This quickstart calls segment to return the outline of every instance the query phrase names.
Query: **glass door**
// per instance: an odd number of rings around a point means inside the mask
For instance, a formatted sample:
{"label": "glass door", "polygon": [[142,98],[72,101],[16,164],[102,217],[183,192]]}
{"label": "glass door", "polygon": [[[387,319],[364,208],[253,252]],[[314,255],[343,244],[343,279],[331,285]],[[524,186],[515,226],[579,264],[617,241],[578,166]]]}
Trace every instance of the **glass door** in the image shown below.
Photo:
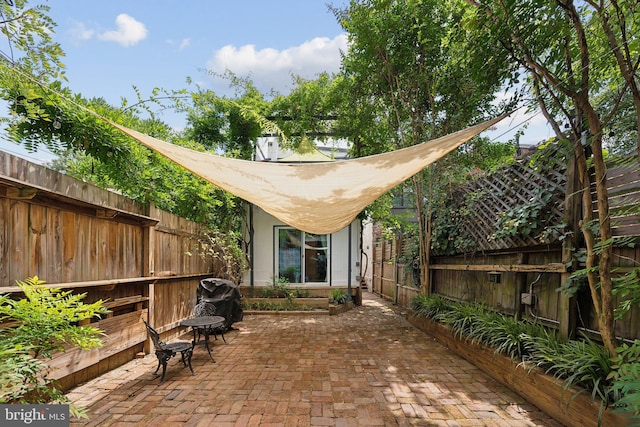
{"label": "glass door", "polygon": [[327,283],[329,279],[329,248],[327,235],[316,235],[303,232],[292,228],[277,227],[277,262],[276,269],[278,278],[284,278],[290,283]]}
{"label": "glass door", "polygon": [[304,274],[305,282],[322,283],[326,283],[328,276],[328,254],[327,235],[316,235],[305,233],[304,236]]}

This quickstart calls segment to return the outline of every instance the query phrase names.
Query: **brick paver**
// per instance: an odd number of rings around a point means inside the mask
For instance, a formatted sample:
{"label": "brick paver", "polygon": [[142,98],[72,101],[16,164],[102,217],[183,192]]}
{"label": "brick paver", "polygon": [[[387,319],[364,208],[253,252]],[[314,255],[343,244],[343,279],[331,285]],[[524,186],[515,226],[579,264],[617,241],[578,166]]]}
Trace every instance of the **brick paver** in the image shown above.
{"label": "brick paver", "polygon": [[428,335],[415,328],[387,302],[365,291],[362,305],[340,315],[246,315],[243,321],[234,325],[237,329],[225,334],[228,344],[216,340],[213,350],[217,363],[212,363],[202,345],[196,348],[192,361],[195,377],[175,358],[170,361],[165,380],[161,386],[152,374],[157,363],[154,354],[134,361],[74,389],[67,395],[77,404],[88,408],[89,420],[72,420],[71,426],[214,426],[218,427],[281,426],[558,426],[561,425],[505,387],[494,381],[477,368],[440,345]]}

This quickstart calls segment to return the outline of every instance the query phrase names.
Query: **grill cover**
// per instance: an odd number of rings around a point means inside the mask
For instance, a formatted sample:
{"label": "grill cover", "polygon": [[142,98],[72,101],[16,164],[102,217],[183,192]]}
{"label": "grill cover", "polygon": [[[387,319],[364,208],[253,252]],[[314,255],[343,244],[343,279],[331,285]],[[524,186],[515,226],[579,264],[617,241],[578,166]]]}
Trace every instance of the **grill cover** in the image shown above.
{"label": "grill cover", "polygon": [[197,290],[197,303],[204,303],[213,305],[215,308],[215,314],[221,316],[225,317],[225,329],[230,329],[233,323],[242,321],[243,317],[243,311],[241,305],[241,295],[235,284],[232,281],[218,278],[208,278],[200,280]]}

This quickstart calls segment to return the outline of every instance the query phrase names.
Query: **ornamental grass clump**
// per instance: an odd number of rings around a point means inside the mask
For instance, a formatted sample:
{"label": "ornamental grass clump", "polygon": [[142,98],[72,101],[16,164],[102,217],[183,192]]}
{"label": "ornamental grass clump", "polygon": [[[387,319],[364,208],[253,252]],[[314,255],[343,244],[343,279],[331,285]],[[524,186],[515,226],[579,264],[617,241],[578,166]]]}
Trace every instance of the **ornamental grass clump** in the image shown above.
{"label": "ornamental grass clump", "polygon": [[612,401],[610,380],[606,380],[612,370],[612,362],[605,348],[601,345],[584,336],[580,339],[564,342],[559,339],[555,331],[550,331],[540,336],[526,336],[529,353],[526,361],[533,366],[537,366],[549,374],[564,380],[564,388],[568,389],[575,386],[591,391],[592,398],[600,397],[604,403]]}
{"label": "ornamental grass clump", "polygon": [[488,313],[486,308],[479,304],[464,304],[456,303],[452,305],[452,310],[444,311],[438,315],[437,319],[450,327],[455,336],[476,342],[480,342],[476,337],[476,333],[481,326]]}
{"label": "ornamental grass clump", "polygon": [[410,301],[410,307],[416,315],[425,317],[437,321],[439,320],[438,316],[442,313],[447,312],[452,310],[452,302],[437,295],[431,295],[419,294]]}
{"label": "ornamental grass clump", "polygon": [[494,349],[498,353],[506,355],[517,360],[521,360],[528,356],[529,350],[526,345],[526,338],[529,336],[537,336],[545,331],[542,325],[517,320],[513,317],[494,312],[487,312],[484,320],[478,323],[472,334],[475,340]]}
{"label": "ornamental grass clump", "polygon": [[507,355],[515,359],[520,360],[528,354],[525,338],[528,335],[536,336],[544,333],[544,326],[528,322],[519,321],[512,317],[503,315],[478,304],[468,304],[453,302],[436,295],[418,295],[411,300],[411,307],[416,315],[424,316],[449,326],[454,334],[458,337],[469,340],[475,343],[480,343],[492,348],[498,353]]}

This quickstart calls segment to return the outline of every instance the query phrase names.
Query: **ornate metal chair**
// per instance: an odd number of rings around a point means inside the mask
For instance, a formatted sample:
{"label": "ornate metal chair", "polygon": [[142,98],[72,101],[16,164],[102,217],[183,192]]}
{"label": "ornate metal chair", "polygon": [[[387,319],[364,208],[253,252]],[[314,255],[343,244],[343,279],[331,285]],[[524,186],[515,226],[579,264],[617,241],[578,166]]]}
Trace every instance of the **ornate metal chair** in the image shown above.
{"label": "ornate metal chair", "polygon": [[[193,310],[194,316],[198,317],[207,316],[213,316],[217,315],[215,304],[201,300],[196,305]],[[217,335],[220,334],[226,345],[226,340],[224,336],[225,329],[224,324],[219,327],[211,329],[210,333],[214,335],[214,339],[218,340],[217,339]],[[200,337],[204,332],[201,327],[198,330],[198,341]]]}
{"label": "ornate metal chair", "polygon": [[162,365],[162,375],[159,384],[162,384],[164,380],[167,364],[170,359],[178,353],[180,353],[182,361],[185,367],[188,366],[191,371],[192,375],[195,375],[191,364],[191,360],[193,352],[193,347],[191,343],[184,341],[178,341],[170,343],[165,343],[161,341],[158,332],[143,319],[149,335],[154,343],[155,351],[158,361],[158,366],[153,374],[156,375],[161,365]]}

